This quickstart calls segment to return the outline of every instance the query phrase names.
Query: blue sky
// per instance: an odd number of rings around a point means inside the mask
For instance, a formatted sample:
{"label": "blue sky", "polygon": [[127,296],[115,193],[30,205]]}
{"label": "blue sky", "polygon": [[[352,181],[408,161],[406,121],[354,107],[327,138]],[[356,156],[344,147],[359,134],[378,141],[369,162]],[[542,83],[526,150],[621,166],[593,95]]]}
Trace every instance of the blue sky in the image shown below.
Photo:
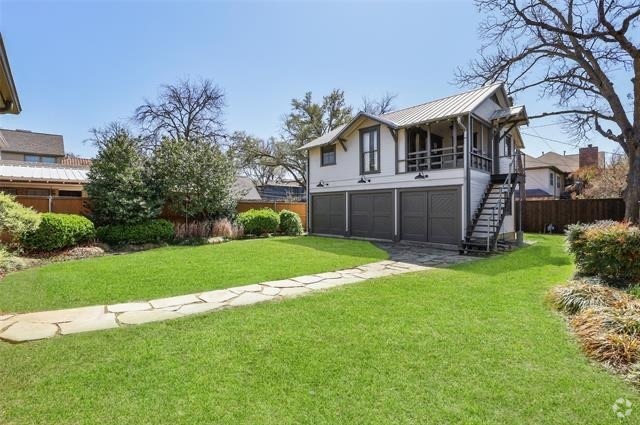
{"label": "blue sky", "polygon": [[[63,134],[67,150],[87,157],[94,154],[93,146],[85,143],[89,128],[128,118],[144,98],[155,98],[160,85],[188,77],[213,79],[227,94],[226,125],[228,131],[242,130],[265,138],[279,133],[283,115],[289,110],[290,100],[311,90],[318,99],[335,87],[345,90],[348,101],[358,109],[362,96],[376,97],[386,92],[398,93],[395,107],[409,106],[459,91],[452,83],[454,69],[475,56],[479,45],[477,26],[481,18],[471,1],[310,2],[126,1],[48,1],[44,2],[0,0],[0,26],[23,108],[21,116],[1,116],[0,127]],[[528,153],[536,155],[550,150],[576,152],[577,148],[524,135]],[[552,121],[535,121],[526,133],[563,141],[568,139]],[[516,102],[526,104],[530,114],[552,109],[550,102],[532,95],[518,98]],[[615,146],[599,137],[590,140],[606,151],[614,150]]]}

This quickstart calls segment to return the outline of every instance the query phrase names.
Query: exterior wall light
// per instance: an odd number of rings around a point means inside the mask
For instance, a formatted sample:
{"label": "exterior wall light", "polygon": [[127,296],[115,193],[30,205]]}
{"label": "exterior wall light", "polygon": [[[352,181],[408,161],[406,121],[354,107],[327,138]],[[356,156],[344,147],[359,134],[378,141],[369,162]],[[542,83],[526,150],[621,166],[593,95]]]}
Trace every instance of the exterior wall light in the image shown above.
{"label": "exterior wall light", "polygon": [[359,184],[364,183],[369,183],[371,180],[364,177],[366,176],[362,175],[361,176],[357,183]]}
{"label": "exterior wall light", "polygon": [[327,183],[322,180],[317,184],[318,189],[319,188],[323,188],[321,187],[329,186],[329,183]]}

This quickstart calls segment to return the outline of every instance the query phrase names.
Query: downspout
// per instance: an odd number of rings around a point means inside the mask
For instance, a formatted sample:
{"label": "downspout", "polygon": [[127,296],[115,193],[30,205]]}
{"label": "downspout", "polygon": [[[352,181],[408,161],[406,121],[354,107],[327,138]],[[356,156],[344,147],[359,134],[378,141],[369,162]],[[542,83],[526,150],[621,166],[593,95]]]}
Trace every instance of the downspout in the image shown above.
{"label": "downspout", "polygon": [[306,167],[306,189],[307,215],[306,219],[307,229],[307,234],[311,233],[310,223],[311,225],[311,205],[310,182],[310,163],[309,150],[306,151],[307,156]]}
{"label": "downspout", "polygon": [[464,125],[460,117],[457,117],[456,121],[459,126],[463,128],[463,159],[464,165],[463,172],[464,177],[465,215],[465,219],[463,235],[467,235],[467,231],[470,221],[471,208],[470,201],[471,197],[470,188],[469,156],[470,148],[470,142],[468,139],[468,130],[470,127],[471,114],[468,114],[468,121],[467,126]]}

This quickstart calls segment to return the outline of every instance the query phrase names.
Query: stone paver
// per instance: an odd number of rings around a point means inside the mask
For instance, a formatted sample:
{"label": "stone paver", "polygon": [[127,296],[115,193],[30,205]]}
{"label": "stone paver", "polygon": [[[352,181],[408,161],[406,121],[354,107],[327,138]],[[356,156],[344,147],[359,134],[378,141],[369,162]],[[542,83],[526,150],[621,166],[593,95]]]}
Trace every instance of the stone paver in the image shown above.
{"label": "stone paver", "polygon": [[199,302],[200,301],[196,295],[190,294],[191,295],[186,295],[166,298],[153,300],[149,302],[155,309],[158,309],[168,307],[177,306]]}
{"label": "stone paver", "polygon": [[284,280],[283,280],[263,282],[262,285],[267,286],[279,288],[298,287],[303,286],[304,284],[290,279],[286,279]]}
{"label": "stone paver", "polygon": [[105,306],[92,306],[90,307],[85,307],[61,310],[57,310],[22,314],[16,316],[15,320],[20,322],[43,323],[57,323],[86,320],[92,320],[104,314],[105,312]]}
{"label": "stone paver", "polygon": [[401,244],[381,244],[389,252],[392,259],[343,270],[296,277],[205,292],[145,301],[85,307],[71,309],[20,314],[4,313],[0,316],[0,339],[12,342],[22,342],[62,335],[115,328],[121,325],[134,325],[177,318],[190,315],[210,312],[228,307],[244,306],[276,299],[292,298],[310,293],[381,277],[413,272],[430,270],[436,267],[474,260],[452,252]]}
{"label": "stone paver", "polygon": [[216,290],[214,291],[206,292],[199,295],[199,298],[204,301],[210,303],[218,302],[221,303],[230,300],[238,295],[228,290]]}
{"label": "stone paver", "polygon": [[177,310],[177,313],[184,314],[184,315],[197,314],[203,313],[218,309],[224,307],[224,304],[220,303],[200,303],[194,304],[184,305]]}
{"label": "stone paver", "polygon": [[271,296],[275,296],[279,294],[281,291],[281,289],[276,287],[264,286],[262,290],[262,293],[265,295]]}
{"label": "stone paver", "polygon": [[247,305],[267,301],[274,298],[271,296],[265,295],[261,293],[253,292],[245,292],[227,303],[231,306],[236,306]]}
{"label": "stone paver", "polygon": [[136,324],[141,324],[151,322],[167,320],[182,317],[182,315],[175,312],[170,311],[156,310],[150,310],[148,311],[135,311],[127,312],[123,313],[118,316],[118,320],[120,323],[133,325]]}
{"label": "stone paver", "polygon": [[128,311],[138,311],[149,310],[153,307],[147,302],[131,302],[129,303],[124,303],[111,305],[107,306],[107,311],[115,313],[120,313]]}
{"label": "stone paver", "polygon": [[84,321],[76,321],[59,324],[61,334],[64,335],[85,332],[110,329],[119,327],[116,321],[116,315],[113,313],[107,313],[95,319]]}
{"label": "stone paver", "polygon": [[22,342],[50,338],[56,335],[58,328],[56,325],[48,323],[21,322],[17,322],[0,334],[0,339],[12,342]]}
{"label": "stone paver", "polygon": [[252,284],[250,285],[246,285],[237,287],[229,288],[229,291],[239,294],[246,292],[259,292],[262,290],[262,286],[258,284]]}

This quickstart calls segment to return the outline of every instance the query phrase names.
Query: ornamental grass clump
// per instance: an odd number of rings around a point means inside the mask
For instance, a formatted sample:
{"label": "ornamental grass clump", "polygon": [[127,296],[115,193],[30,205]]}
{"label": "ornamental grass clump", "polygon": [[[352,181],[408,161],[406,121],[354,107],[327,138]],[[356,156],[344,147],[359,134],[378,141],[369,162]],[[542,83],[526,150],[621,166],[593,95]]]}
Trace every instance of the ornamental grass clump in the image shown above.
{"label": "ornamental grass clump", "polygon": [[548,299],[555,308],[568,314],[575,314],[588,308],[613,306],[619,303],[629,302],[630,297],[625,293],[603,285],[585,282],[576,280],[569,282],[569,284],[552,288],[548,295]]}

